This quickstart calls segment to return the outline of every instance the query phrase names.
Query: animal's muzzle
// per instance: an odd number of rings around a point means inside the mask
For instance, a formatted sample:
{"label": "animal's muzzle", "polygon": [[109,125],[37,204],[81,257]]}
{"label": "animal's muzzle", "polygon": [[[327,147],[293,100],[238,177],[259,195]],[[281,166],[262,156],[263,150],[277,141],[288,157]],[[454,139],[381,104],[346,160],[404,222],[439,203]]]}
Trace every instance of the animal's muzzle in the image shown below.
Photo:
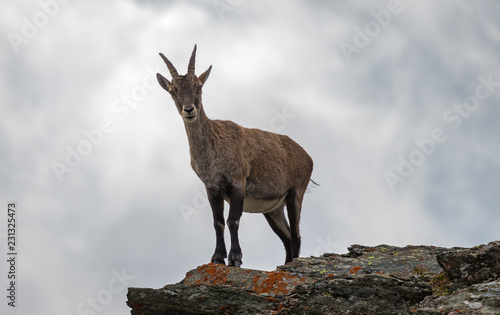
{"label": "animal's muzzle", "polygon": [[191,114],[195,109],[196,108],[192,105],[188,105],[190,106],[185,106],[183,107],[183,111],[187,113],[187,114]]}
{"label": "animal's muzzle", "polygon": [[185,121],[190,122],[194,121],[197,117],[197,110],[195,106],[193,105],[187,105],[182,107],[182,115]]}

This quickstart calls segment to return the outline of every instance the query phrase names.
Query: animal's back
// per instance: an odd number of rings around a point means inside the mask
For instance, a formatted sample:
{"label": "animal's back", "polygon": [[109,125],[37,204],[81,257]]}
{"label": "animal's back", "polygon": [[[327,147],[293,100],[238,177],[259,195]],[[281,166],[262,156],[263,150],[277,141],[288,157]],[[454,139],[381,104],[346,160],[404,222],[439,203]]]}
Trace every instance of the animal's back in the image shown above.
{"label": "animal's back", "polygon": [[[224,136],[219,136],[219,141],[238,141],[237,152],[232,152],[224,149],[220,154],[229,156],[224,160],[241,160],[238,156],[243,157],[248,165],[238,165],[239,168],[248,168],[246,182],[246,198],[264,201],[273,201],[282,200],[290,188],[306,185],[309,181],[313,165],[312,160],[305,150],[293,140],[287,136],[258,129],[245,128],[233,122],[220,120],[215,123],[224,129]],[[267,207],[271,203],[266,203]]]}

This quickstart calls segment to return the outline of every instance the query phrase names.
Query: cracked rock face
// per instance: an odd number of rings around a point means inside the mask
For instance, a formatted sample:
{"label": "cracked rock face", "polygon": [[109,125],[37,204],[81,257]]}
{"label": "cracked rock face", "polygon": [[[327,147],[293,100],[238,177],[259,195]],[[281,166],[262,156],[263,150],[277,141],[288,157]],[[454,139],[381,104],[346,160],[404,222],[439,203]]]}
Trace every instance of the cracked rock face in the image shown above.
{"label": "cracked rock face", "polygon": [[418,311],[413,314],[450,314],[454,313],[461,314],[500,314],[500,280],[495,281],[479,284],[475,284],[467,288],[455,291],[449,295],[437,297],[435,296],[430,296],[426,298],[420,303]]}
{"label": "cracked rock face", "polygon": [[416,246],[396,247],[385,245],[373,247],[353,245],[345,255],[325,254],[320,257],[299,258],[284,266],[280,266],[273,272],[230,267],[223,265],[208,264],[189,271],[180,283],[169,285],[159,289],[129,288],[127,304],[131,307],[131,314],[332,314],[447,314],[460,311],[464,314],[500,314],[500,287],[498,273],[500,261],[499,241],[470,249],[448,249],[429,246]]}
{"label": "cracked rock face", "polygon": [[459,249],[441,254],[437,256],[438,263],[444,270],[447,275],[458,285],[469,286],[473,284],[485,282],[491,280],[500,278],[500,242],[496,241],[485,245],[478,246],[468,249]]}

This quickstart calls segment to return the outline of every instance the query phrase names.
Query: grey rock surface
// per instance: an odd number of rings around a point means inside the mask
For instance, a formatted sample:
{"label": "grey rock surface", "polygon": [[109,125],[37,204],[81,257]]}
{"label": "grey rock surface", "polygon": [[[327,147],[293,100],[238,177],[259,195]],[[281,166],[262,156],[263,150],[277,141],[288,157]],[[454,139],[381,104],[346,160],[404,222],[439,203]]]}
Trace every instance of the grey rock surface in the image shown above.
{"label": "grey rock surface", "polygon": [[372,247],[357,245],[350,246],[348,253],[341,255],[328,253],[319,257],[299,258],[286,265],[277,267],[276,271],[264,271],[230,267],[224,265],[206,264],[190,271],[180,283],[168,285],[159,289],[129,288],[127,302],[133,315],[172,314],[457,314],[500,314],[500,241],[474,247],[449,249],[430,246],[414,246],[398,247],[383,245]]}

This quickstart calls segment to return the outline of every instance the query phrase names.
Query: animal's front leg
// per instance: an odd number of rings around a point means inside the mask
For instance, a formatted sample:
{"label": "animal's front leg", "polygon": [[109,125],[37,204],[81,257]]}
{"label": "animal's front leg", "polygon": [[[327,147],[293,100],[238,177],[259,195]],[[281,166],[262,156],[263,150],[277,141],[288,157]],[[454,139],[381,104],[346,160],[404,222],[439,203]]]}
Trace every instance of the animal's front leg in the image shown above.
{"label": "animal's front leg", "polygon": [[207,192],[210,204],[212,209],[214,222],[214,226],[216,234],[216,248],[214,253],[211,259],[211,262],[217,264],[225,264],[225,259],[227,256],[226,248],[224,240],[224,230],[225,226],[224,219],[224,201],[222,197],[218,195],[212,194],[209,192]]}
{"label": "animal's front leg", "polygon": [[240,219],[242,215],[244,203],[244,188],[240,188],[233,186],[230,192],[230,207],[229,214],[227,222],[230,233],[231,239],[231,248],[229,254],[228,261],[228,265],[231,266],[240,267],[242,263],[242,254],[241,249],[239,244],[238,231]]}

